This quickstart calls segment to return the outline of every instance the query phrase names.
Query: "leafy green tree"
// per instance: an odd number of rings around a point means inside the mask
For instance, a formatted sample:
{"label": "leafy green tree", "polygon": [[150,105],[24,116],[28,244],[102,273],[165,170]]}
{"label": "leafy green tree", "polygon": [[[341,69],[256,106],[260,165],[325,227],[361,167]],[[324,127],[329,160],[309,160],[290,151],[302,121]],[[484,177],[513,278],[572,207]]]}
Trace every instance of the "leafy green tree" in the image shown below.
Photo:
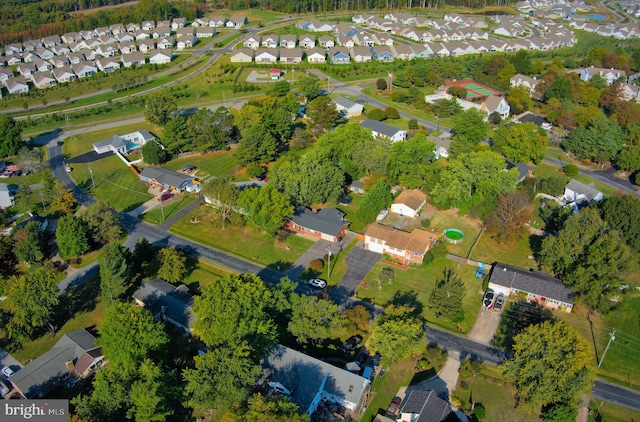
{"label": "leafy green tree", "polygon": [[619,153],[616,159],[616,164],[619,168],[625,172],[629,172],[634,173],[640,170],[640,147],[633,145],[625,145]]}
{"label": "leafy green tree", "polygon": [[530,161],[537,163],[545,157],[548,140],[546,132],[541,128],[530,122],[515,124],[505,124],[501,126],[493,132],[492,137],[494,149],[501,153],[507,158],[513,161],[526,163]]}
{"label": "leafy green tree", "polygon": [[530,96],[529,91],[526,87],[520,86],[510,88],[508,94],[506,98],[509,104],[510,108],[512,114],[519,114],[532,108],[533,102]]}
{"label": "leafy green tree", "polygon": [[378,108],[372,107],[367,113],[367,117],[372,120],[381,121],[385,120],[387,117],[384,111]]}
{"label": "leafy green tree", "polygon": [[225,142],[229,140],[229,132],[231,128],[221,126],[215,112],[207,108],[201,108],[187,120],[187,128],[191,142],[191,149],[198,151],[215,150],[219,150],[225,148]]}
{"label": "leafy green tree", "polygon": [[279,97],[285,96],[291,89],[291,86],[287,80],[281,79],[271,85],[267,92],[267,94],[272,96]]}
{"label": "leafy green tree", "polygon": [[564,192],[564,190],[568,182],[567,178],[561,175],[542,178],[540,181],[540,191],[548,194],[554,196],[561,196]]}
{"label": "leafy green tree", "polygon": [[516,405],[538,411],[544,406],[555,403],[574,404],[584,394],[589,392],[595,379],[594,358],[590,344],[572,328],[560,322],[544,322],[540,324],[529,326],[524,332],[515,337],[514,354],[504,365],[504,375],[516,388]]}
{"label": "leafy green tree", "polygon": [[384,365],[389,366],[407,357],[417,355],[425,348],[426,340],[423,328],[423,323],[416,315],[415,309],[404,305],[398,306],[394,305],[390,305],[385,308],[385,312],[376,319],[372,332],[372,335],[369,343],[372,351],[380,353]]}
{"label": "leafy green tree", "polygon": [[370,222],[374,220],[379,212],[383,209],[390,206],[393,200],[388,184],[381,178],[365,195],[360,203],[356,212],[356,217],[365,222]]}
{"label": "leafy green tree", "polygon": [[187,404],[192,407],[204,406],[210,409],[215,409],[221,412],[230,408],[233,403],[243,402],[249,394],[250,389],[262,372],[261,367],[255,363],[249,348],[244,342],[239,344],[232,344],[218,347],[194,358],[196,368],[183,370],[183,376],[186,381]]}
{"label": "leafy green tree", "polygon": [[142,150],[142,155],[145,163],[150,164],[162,164],[167,160],[167,156],[165,152],[162,148],[157,142],[153,141],[149,141],[143,145]]}
{"label": "leafy green tree", "polygon": [[309,416],[301,412],[298,406],[290,401],[285,397],[278,397],[274,396],[266,397],[258,393],[251,396],[247,401],[246,409],[239,410],[237,409],[232,410],[223,417],[222,422],[234,422],[239,420],[268,422],[310,422]]}
{"label": "leafy green tree", "polygon": [[460,115],[462,108],[458,102],[456,97],[452,97],[451,99],[444,99],[435,104],[430,107],[432,112],[438,117],[444,117],[442,118],[450,117]]}
{"label": "leafy green tree", "polygon": [[71,210],[77,205],[77,201],[70,189],[66,188],[62,182],[58,180],[55,180],[51,197],[51,206],[65,212],[69,212]]}
{"label": "leafy green tree", "polygon": [[76,219],[74,215],[65,215],[59,219],[56,231],[56,238],[60,254],[63,258],[76,257],[89,251],[90,247],[89,242],[87,228],[80,219]]}
{"label": "leafy green tree", "polygon": [[30,269],[27,273],[10,277],[3,289],[6,299],[0,303],[0,307],[9,313],[9,317],[5,329],[9,337],[19,343],[23,343],[32,337],[36,329],[47,326],[52,336],[56,333],[51,321],[53,314],[54,308],[59,302],[58,296],[60,292],[57,285],[56,271],[52,268],[42,266]]}
{"label": "leafy green tree", "polygon": [[104,354],[110,365],[125,371],[135,371],[143,362],[147,358],[151,356],[163,356],[166,352],[170,337],[165,333],[163,325],[155,320],[151,312],[145,308],[137,306],[132,303],[119,303],[105,309],[104,319],[98,330],[100,335],[97,342],[102,348]]}
{"label": "leafy green tree", "polygon": [[251,188],[243,190],[238,197],[237,205],[246,212],[245,218],[270,235],[275,235],[282,225],[284,217],[289,216],[293,214],[293,208],[289,196],[285,193],[280,192],[271,183],[260,188]]}
{"label": "leafy green tree", "polygon": [[339,112],[337,110],[335,105],[330,97],[326,96],[320,96],[309,102],[306,114],[311,124],[311,129],[313,133],[318,134],[325,133],[336,125],[340,118]]}
{"label": "leafy green tree", "polygon": [[182,116],[176,116],[167,122],[164,127],[162,142],[168,152],[172,154],[176,154],[187,151],[190,148],[191,142],[187,125],[187,119]]}
{"label": "leafy green tree", "polygon": [[277,147],[277,141],[273,134],[268,129],[264,123],[260,122],[245,131],[242,138],[237,147],[235,154],[240,164],[245,165],[252,162],[265,163],[272,161],[276,157]]}
{"label": "leafy green tree", "polygon": [[389,107],[386,108],[384,112],[386,117],[386,119],[390,119],[392,120],[401,118],[400,117],[400,115],[397,109],[389,106]]}
{"label": "leafy green tree", "polygon": [[167,417],[173,414],[174,410],[169,407],[168,398],[172,389],[167,378],[163,373],[163,368],[148,359],[142,362],[139,369],[140,378],[131,385],[131,405],[127,412],[127,417],[135,419],[136,422],[160,422],[165,421]]}
{"label": "leafy green tree", "polygon": [[429,140],[424,134],[418,134],[404,142],[395,142],[391,147],[389,154],[388,174],[392,182],[402,184],[408,188],[422,188],[429,179],[429,174],[433,173],[436,166],[432,165],[432,161],[435,153],[435,144]]}
{"label": "leafy green tree", "polygon": [[10,116],[6,114],[2,114],[0,117],[0,157],[5,157],[15,155],[24,145],[22,138],[22,127]]}
{"label": "leafy green tree", "polygon": [[306,102],[311,101],[319,96],[321,92],[321,82],[317,77],[313,76],[304,76],[295,82],[295,87],[300,94],[305,97]]}
{"label": "leafy green tree", "polygon": [[365,332],[369,332],[371,328],[371,322],[370,324],[371,314],[364,305],[357,305],[353,307],[346,309],[343,313],[344,317],[349,321],[355,330],[359,330]]}
{"label": "leafy green tree", "polygon": [[543,267],[549,269],[574,291],[582,302],[594,309],[605,312],[613,306],[612,298],[619,295],[622,282],[621,276],[627,267],[630,252],[619,232],[611,228],[608,223],[601,218],[598,210],[594,207],[589,207],[569,217],[557,236],[549,236],[543,240],[540,255]]}
{"label": "leafy green tree", "polygon": [[194,328],[204,343],[211,347],[249,345],[254,357],[259,358],[267,348],[269,343],[275,339],[275,324],[268,316],[268,311],[271,304],[272,297],[271,293],[262,280],[255,274],[243,273],[245,274],[231,274],[216,280],[211,284],[203,289],[202,295],[195,298],[194,312],[195,316]]}
{"label": "leafy green tree", "polygon": [[475,109],[469,109],[459,114],[453,118],[453,125],[452,129],[455,133],[453,142],[450,149],[453,156],[471,152],[479,145],[486,135],[488,127],[481,112]]}
{"label": "leafy green tree", "polygon": [[573,88],[571,82],[568,78],[563,77],[561,78],[557,78],[546,90],[544,94],[544,99],[547,103],[550,99],[557,98],[564,101],[573,101]]}
{"label": "leafy green tree", "polygon": [[129,274],[127,255],[126,250],[117,243],[109,243],[102,250],[102,254],[99,259],[100,268],[99,270],[101,282],[102,297],[105,302],[112,305],[118,302],[124,294],[126,289],[124,284]]}
{"label": "leafy green tree", "polygon": [[640,201],[632,195],[622,195],[618,196],[612,196],[606,198],[598,204],[602,219],[608,223],[609,227],[615,228],[624,238],[628,246],[636,253],[640,251]]}
{"label": "leafy green tree", "polygon": [[508,56],[508,59],[514,66],[517,73],[528,75],[532,74],[532,64],[531,55],[528,51],[524,50],[519,50],[516,54]]}
{"label": "leafy green tree", "polygon": [[453,96],[460,99],[466,99],[468,91],[463,87],[461,86],[451,86],[448,88],[448,92]]}
{"label": "leafy green tree", "polygon": [[160,250],[158,258],[160,263],[158,271],[158,277],[168,282],[175,284],[183,281],[184,277],[187,275],[186,258],[184,254],[172,247],[167,247]]}
{"label": "leafy green tree", "polygon": [[171,120],[177,110],[175,99],[171,94],[154,94],[153,95],[147,96],[145,100],[145,117],[149,122],[163,126],[170,120]]}
{"label": "leafy green tree", "polygon": [[239,195],[239,191],[229,179],[223,178],[214,178],[207,181],[204,185],[201,194],[212,204],[211,211],[217,220],[221,222],[223,230],[225,228],[225,224],[231,220]]}
{"label": "leafy green tree", "polygon": [[387,83],[386,79],[382,78],[378,78],[380,79],[377,79],[376,84],[378,91],[382,92],[386,90],[387,88]]}
{"label": "leafy green tree", "polygon": [[125,419],[125,410],[131,405],[130,386],[134,380],[135,376],[132,372],[111,365],[107,365],[98,371],[92,382],[93,389],[89,395],[79,395],[72,399],[71,403],[74,405],[76,414],[82,418],[94,421],[116,422]]}
{"label": "leafy green tree", "polygon": [[542,419],[546,422],[572,422],[577,419],[578,411],[577,406],[574,404],[572,405],[564,403],[556,403],[547,408],[544,409],[542,413]]}
{"label": "leafy green tree", "polygon": [[120,214],[113,208],[103,201],[99,201],[86,208],[80,215],[81,220],[87,225],[91,239],[94,243],[99,246],[119,241],[123,232],[123,226]]}
{"label": "leafy green tree", "polygon": [[44,234],[40,228],[40,224],[34,221],[29,221],[24,227],[16,229],[13,234],[14,246],[14,253],[20,262],[25,262],[29,264],[34,264],[43,261],[45,257],[45,239]]}
{"label": "leafy green tree", "polygon": [[456,273],[454,269],[450,267],[446,267],[443,271],[442,277],[436,281],[436,285],[430,295],[429,304],[429,308],[434,309],[436,317],[442,317],[455,323],[460,322],[464,319],[464,310],[461,305],[465,292],[465,286],[461,279]]}
{"label": "leafy green tree", "polygon": [[296,339],[298,343],[304,344],[309,343],[316,346],[320,341],[330,338],[342,324],[343,320],[342,316],[337,305],[321,298],[312,296],[301,296],[294,302],[291,319],[288,325],[288,330]]}

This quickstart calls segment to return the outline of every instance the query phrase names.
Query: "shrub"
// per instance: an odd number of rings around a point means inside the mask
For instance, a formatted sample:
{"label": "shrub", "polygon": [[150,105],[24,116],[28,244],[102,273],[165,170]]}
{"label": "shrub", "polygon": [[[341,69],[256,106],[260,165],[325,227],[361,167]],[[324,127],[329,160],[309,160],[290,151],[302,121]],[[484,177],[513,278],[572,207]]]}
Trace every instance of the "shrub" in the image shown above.
{"label": "shrub", "polygon": [[576,165],[572,164],[567,164],[563,169],[564,173],[569,176],[572,177],[574,177],[578,175],[579,173],[579,169]]}
{"label": "shrub", "polygon": [[387,81],[383,78],[379,78],[376,82],[377,89],[380,91],[383,91],[387,89]]}
{"label": "shrub", "polygon": [[413,130],[415,130],[419,128],[419,127],[418,123],[416,119],[410,119],[408,122],[408,129]]}
{"label": "shrub", "polygon": [[386,115],[384,111],[380,109],[376,108],[374,108],[367,113],[367,117],[373,120],[382,121],[386,119]]}
{"label": "shrub", "polygon": [[315,259],[309,263],[309,268],[317,271],[321,271],[323,269],[324,265],[324,263],[322,259]]}
{"label": "shrub", "polygon": [[429,228],[430,226],[430,220],[428,219],[423,219],[421,222],[421,226],[424,228]]}
{"label": "shrub", "polygon": [[246,165],[246,172],[249,177],[256,177],[260,176],[264,174],[264,169],[260,164],[256,162],[253,162]]}
{"label": "shrub", "polygon": [[392,107],[387,107],[384,112],[386,117],[386,119],[396,119],[400,118],[400,116],[398,110]]}
{"label": "shrub", "polygon": [[483,420],[486,416],[486,411],[485,407],[481,404],[480,403],[476,403],[473,410],[471,414],[475,416],[478,420]]}
{"label": "shrub", "polygon": [[540,187],[540,191],[553,196],[559,196],[563,194],[567,181],[564,176],[559,175],[541,179]]}

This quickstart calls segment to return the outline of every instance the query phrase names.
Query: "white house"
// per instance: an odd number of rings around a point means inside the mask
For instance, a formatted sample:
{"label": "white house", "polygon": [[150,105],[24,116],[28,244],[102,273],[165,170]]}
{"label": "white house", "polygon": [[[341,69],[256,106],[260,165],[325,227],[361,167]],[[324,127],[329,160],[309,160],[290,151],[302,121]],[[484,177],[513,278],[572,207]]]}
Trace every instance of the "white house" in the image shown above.
{"label": "white house", "polygon": [[276,63],[278,56],[278,49],[262,49],[255,52],[255,59],[254,59],[256,63]]}
{"label": "white house", "polygon": [[96,153],[101,154],[111,151],[121,153],[119,154],[124,154],[133,149],[142,147],[148,142],[157,140],[155,139],[157,138],[145,130],[140,130],[123,135],[116,134],[111,138],[97,142],[93,144],[93,148]]}
{"label": "white house", "polygon": [[163,49],[161,50],[157,50],[151,53],[149,58],[149,62],[153,64],[166,64],[171,62],[173,58],[172,50],[168,49]]}
{"label": "white house", "polygon": [[420,211],[426,203],[427,197],[422,191],[415,189],[410,190],[405,190],[396,198],[391,206],[391,212],[404,216],[414,218],[418,216]]}
{"label": "white house", "polygon": [[250,36],[243,42],[243,46],[247,48],[249,48],[256,49],[260,47],[261,43],[260,41],[261,39],[259,35],[255,35],[257,36]]}
{"label": "white house", "polygon": [[573,179],[567,184],[562,198],[562,202],[572,205],[576,210],[594,201],[601,201],[604,197],[602,192],[598,191],[593,182],[587,185],[577,180]]}
{"label": "white house", "polygon": [[367,119],[360,123],[361,126],[367,128],[371,130],[374,136],[383,137],[389,138],[392,142],[403,141],[407,139],[407,132],[398,128],[389,125],[375,120]]}
{"label": "white house", "polygon": [[355,102],[345,97],[337,97],[332,99],[338,111],[343,117],[350,118],[362,115],[363,109],[363,105]]}
{"label": "white house", "polygon": [[250,49],[236,49],[231,52],[230,62],[235,63],[248,63],[253,61],[254,54],[254,50]]}
{"label": "white house", "polygon": [[100,58],[96,60],[96,64],[99,69],[103,72],[111,72],[120,69],[121,66],[119,60],[115,58],[111,58],[108,57],[104,58]]}
{"label": "white house", "polygon": [[121,60],[124,67],[127,67],[143,65],[145,64],[145,55],[141,52],[135,52],[130,54],[123,54]]}
{"label": "white house", "polygon": [[82,78],[94,75],[98,72],[98,67],[91,62],[87,61],[83,61],[76,64],[72,64],[71,67],[78,78]]}
{"label": "white house", "polygon": [[613,84],[616,81],[621,79],[626,80],[627,76],[625,70],[612,69],[600,68],[588,67],[590,68],[575,69],[570,72],[580,73],[580,79],[586,82],[590,81],[596,75],[601,76],[607,83],[609,85]]}
{"label": "white house", "polygon": [[48,88],[57,84],[56,80],[51,73],[38,71],[32,75],[32,79],[34,86],[40,89]]}
{"label": "white house", "polygon": [[5,81],[5,85],[9,94],[13,95],[20,94],[25,94],[29,92],[29,88],[23,76],[17,76],[19,77],[12,78]]}
{"label": "white house", "polygon": [[308,50],[307,55],[307,59],[309,63],[325,63],[326,61],[326,51],[323,49],[316,47],[315,47]]}
{"label": "white house", "polygon": [[519,74],[515,74],[510,80],[510,85],[513,87],[523,86],[529,91],[530,97],[535,91],[536,87],[539,82],[536,78],[533,78],[525,75]]}
{"label": "white house", "polygon": [[496,112],[500,115],[503,120],[509,117],[510,111],[510,107],[508,103],[504,97],[495,95],[491,95],[486,98],[481,107],[481,110],[490,115]]}
{"label": "white house", "polygon": [[184,49],[193,47],[197,42],[197,37],[196,39],[194,35],[190,37],[183,37],[178,41],[176,46],[178,50],[184,50]]}
{"label": "white house", "polygon": [[5,209],[14,206],[15,202],[14,203],[14,198],[6,183],[0,183],[0,209]]}

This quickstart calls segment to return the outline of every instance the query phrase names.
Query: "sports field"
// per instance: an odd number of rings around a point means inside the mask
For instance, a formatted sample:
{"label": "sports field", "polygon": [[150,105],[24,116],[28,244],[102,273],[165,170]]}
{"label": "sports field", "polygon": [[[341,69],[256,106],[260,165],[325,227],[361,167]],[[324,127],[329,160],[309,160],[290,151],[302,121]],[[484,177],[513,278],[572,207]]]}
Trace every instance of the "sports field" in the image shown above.
{"label": "sports field", "polygon": [[454,81],[446,82],[445,86],[449,87],[452,86],[457,86],[467,89],[467,94],[466,99],[469,100],[477,99],[491,95],[502,95],[501,92],[476,82],[472,80],[463,80],[461,81]]}

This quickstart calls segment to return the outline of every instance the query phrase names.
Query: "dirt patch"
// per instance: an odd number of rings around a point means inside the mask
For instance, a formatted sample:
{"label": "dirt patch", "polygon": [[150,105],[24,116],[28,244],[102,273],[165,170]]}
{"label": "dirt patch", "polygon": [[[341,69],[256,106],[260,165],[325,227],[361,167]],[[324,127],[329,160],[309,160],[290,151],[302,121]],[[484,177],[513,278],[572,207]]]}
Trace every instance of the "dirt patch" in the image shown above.
{"label": "dirt patch", "polygon": [[475,323],[468,337],[473,340],[486,345],[491,345],[495,333],[500,321],[501,312],[491,309],[487,310],[483,306],[480,310]]}

